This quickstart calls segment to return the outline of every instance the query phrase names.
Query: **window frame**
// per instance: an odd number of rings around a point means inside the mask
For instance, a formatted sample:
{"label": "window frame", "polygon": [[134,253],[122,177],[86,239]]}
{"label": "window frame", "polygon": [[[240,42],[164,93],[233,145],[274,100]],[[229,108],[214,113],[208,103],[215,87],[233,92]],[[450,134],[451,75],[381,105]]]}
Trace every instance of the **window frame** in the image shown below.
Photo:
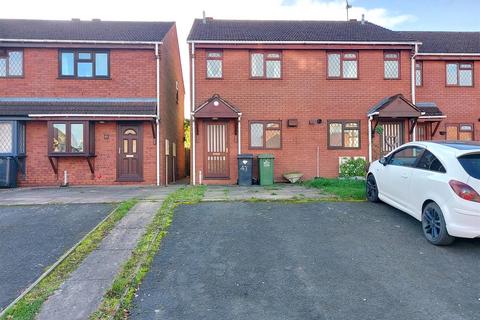
{"label": "window frame", "polygon": [[[249,76],[251,80],[283,80],[283,52],[280,50],[249,50]],[[252,54],[263,54],[263,76],[252,76]],[[280,77],[276,78],[277,77],[267,77],[267,61],[280,61]],[[268,58],[268,54],[279,54],[279,58]]]}
{"label": "window frame", "polygon": [[[447,139],[448,137],[447,128],[450,127],[456,127],[457,129],[457,133],[456,131],[457,137],[455,140],[464,141],[475,141],[475,127],[474,123],[446,123],[445,126],[445,140],[449,140]],[[472,134],[472,140],[460,140],[460,132],[471,132]],[[463,126],[471,126],[472,130],[461,130],[462,125]]]}
{"label": "window frame", "polygon": [[[385,50],[383,51],[384,73],[384,80],[401,80],[401,52],[397,50]],[[385,74],[385,62],[387,61],[397,61],[398,63],[398,76],[395,78],[387,78]],[[389,58],[385,57],[389,54],[396,54],[397,56],[397,58]]]}
{"label": "window frame", "polygon": [[[415,61],[415,86],[418,87],[422,87],[423,85],[424,78],[423,65],[423,61],[417,61],[419,60]],[[418,70],[420,73],[420,84],[417,84],[417,79],[416,74]]]}
{"label": "window frame", "polygon": [[[6,72],[5,76],[0,76],[0,79],[6,79],[10,78],[11,79],[16,79],[14,78],[20,79],[25,77],[25,59],[24,50],[19,48],[20,49],[8,48],[0,48],[0,51],[4,50],[6,55],[6,57],[2,57],[0,54],[0,59],[5,59],[6,63]],[[12,52],[21,52],[22,54],[22,74],[20,75],[9,75],[9,53]]]}
{"label": "window frame", "polygon": [[[475,83],[474,72],[474,62],[472,61],[446,61],[445,64],[445,87],[456,87],[469,88],[473,88]],[[447,72],[448,68],[446,67],[450,64],[453,64],[457,66],[457,83],[455,84],[448,84],[448,77]],[[471,85],[460,85],[460,71],[463,70],[469,70],[471,71],[472,83]],[[468,64],[472,67],[469,69],[461,68],[462,63],[463,64]]]}
{"label": "window frame", "polygon": [[[356,150],[361,149],[361,120],[328,120],[327,123],[327,149],[332,150]],[[349,128],[345,128],[346,123],[357,123],[358,127],[357,129],[358,133],[358,147],[345,147],[344,137],[344,133],[345,129],[348,130],[354,130],[356,129]],[[331,141],[330,134],[330,125],[333,124],[342,124],[342,131],[341,135],[342,141],[342,146],[331,146],[330,141]]]}
{"label": "window frame", "polygon": [[[48,156],[55,157],[68,157],[75,156],[84,157],[93,156],[95,152],[95,136],[94,123],[90,121],[76,120],[65,120],[62,119],[58,120],[52,120],[48,121],[48,141],[47,146],[48,152]],[[66,136],[66,152],[57,152],[53,151],[54,124],[65,124]],[[83,124],[83,152],[71,152],[71,124]]]}
{"label": "window frame", "polygon": [[[250,121],[249,122],[248,128],[249,136],[249,148],[247,149],[258,150],[281,150],[283,146],[282,121],[280,120],[252,120]],[[260,147],[252,146],[251,141],[252,143],[251,125],[253,124],[262,124],[263,126],[263,140],[262,147]],[[266,131],[268,130],[279,130],[280,132],[280,146],[277,148],[268,148],[266,145]],[[267,124],[271,124],[269,123],[274,123],[279,124],[279,129],[267,129]]]}
{"label": "window frame", "polygon": [[[108,49],[70,49],[64,48],[58,50],[58,79],[64,79],[87,80],[111,80],[111,51]],[[73,65],[74,75],[62,75],[62,53],[73,53]],[[96,74],[96,54],[107,54],[107,74],[105,77],[104,75],[98,76]],[[92,62],[92,77],[78,77],[78,64],[83,62]],[[91,59],[80,59],[79,55],[83,53],[89,53],[92,55]]]}
{"label": "window frame", "polygon": [[[359,52],[354,50],[344,50],[342,51],[327,51],[326,58],[326,75],[328,80],[359,80],[359,69],[360,71],[359,62]],[[329,73],[329,55],[331,54],[339,54],[340,56],[340,75],[338,76],[330,76]],[[355,78],[345,77],[344,78],[343,66],[343,62],[346,61],[356,61],[357,63],[357,74]],[[345,58],[344,56],[348,54],[355,54],[356,58],[355,59],[349,58]]]}
{"label": "window frame", "polygon": [[[209,80],[222,80],[224,77],[224,69],[223,71],[224,65],[224,51],[222,50],[206,50],[205,55],[205,78]],[[211,60],[220,60],[221,62],[221,77],[209,77],[208,74],[208,61]],[[221,57],[214,57],[212,58],[208,57],[209,53],[219,53]]]}

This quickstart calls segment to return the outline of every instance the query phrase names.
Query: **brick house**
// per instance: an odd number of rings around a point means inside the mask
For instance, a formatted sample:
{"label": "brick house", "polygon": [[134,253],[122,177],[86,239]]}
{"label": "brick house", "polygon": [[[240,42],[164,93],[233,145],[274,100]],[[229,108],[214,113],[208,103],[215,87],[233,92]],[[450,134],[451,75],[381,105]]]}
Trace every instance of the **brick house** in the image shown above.
{"label": "brick house", "polygon": [[417,139],[474,139],[474,119],[479,118],[476,109],[480,101],[474,85],[474,63],[480,56],[479,33],[442,33],[396,32],[365,21],[259,21],[219,20],[208,18],[195,20],[188,38],[191,54],[192,140],[191,183],[221,184],[237,182],[237,154],[242,153],[269,153],[275,156],[275,179],[280,182],[285,172],[300,171],[306,179],[318,176],[333,177],[339,175],[339,164],[347,158],[362,157],[370,162],[405,142]]}
{"label": "brick house", "polygon": [[22,186],[57,185],[67,182],[72,185],[148,184],[163,185],[184,176],[183,122],[184,116],[184,88],[175,22],[110,22],[97,20],[85,21],[74,19],[70,21],[22,20],[0,20],[0,157],[11,156],[18,157],[19,171],[17,182]]}

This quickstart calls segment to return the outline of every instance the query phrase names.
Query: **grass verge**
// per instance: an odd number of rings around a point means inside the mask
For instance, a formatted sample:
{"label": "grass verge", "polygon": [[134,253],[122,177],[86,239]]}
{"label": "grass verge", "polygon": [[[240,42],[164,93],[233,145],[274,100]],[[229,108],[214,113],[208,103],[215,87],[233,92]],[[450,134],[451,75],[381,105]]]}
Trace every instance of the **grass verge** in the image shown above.
{"label": "grass verge", "polygon": [[2,320],[27,320],[34,319],[36,315],[39,311],[43,303],[68,277],[70,273],[77,269],[80,264],[92,251],[96,249],[103,239],[110,231],[118,223],[138,201],[133,199],[121,203],[110,216],[106,219],[81,241],[81,242],[50,274],[44,278],[28,293],[21,299],[0,318]]}
{"label": "grass verge", "polygon": [[308,180],[304,182],[305,187],[315,188],[319,189],[325,192],[336,196],[340,200],[366,200],[365,181],[361,180],[342,179],[320,178],[315,178],[317,179]]}
{"label": "grass verge", "polygon": [[123,265],[122,269],[115,279],[112,286],[105,295],[99,309],[91,315],[90,319],[124,319],[131,305],[133,298],[138,287],[149,269],[155,254],[158,250],[172,220],[175,207],[182,204],[191,204],[198,203],[202,199],[206,189],[206,186],[189,186],[178,190],[170,194],[164,201],[161,207],[134,250],[130,259]]}

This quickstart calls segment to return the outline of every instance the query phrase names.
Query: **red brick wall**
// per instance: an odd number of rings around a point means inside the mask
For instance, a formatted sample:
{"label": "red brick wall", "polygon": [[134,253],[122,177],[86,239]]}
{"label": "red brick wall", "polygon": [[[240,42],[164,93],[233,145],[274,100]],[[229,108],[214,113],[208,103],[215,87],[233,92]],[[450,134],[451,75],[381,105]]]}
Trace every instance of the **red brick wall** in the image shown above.
{"label": "red brick wall", "polygon": [[0,95],[6,97],[12,96],[25,97],[139,97],[148,98],[155,97],[156,87],[155,68],[155,58],[153,50],[136,50],[114,49],[110,51],[111,80],[86,80],[58,79],[58,48],[24,48],[24,77],[20,79],[8,78],[0,78]]}
{"label": "red brick wall", "polygon": [[446,61],[438,60],[425,60],[423,63],[423,85],[416,88],[416,102],[435,102],[447,117],[441,124],[434,139],[444,140],[446,138],[438,133],[445,130],[445,124],[464,123],[474,124],[474,128],[475,132],[474,136],[476,141],[480,139],[480,125],[479,121],[480,115],[479,109],[480,103],[480,96],[478,90],[480,75],[480,61],[474,61],[474,87],[456,87],[446,86]]}
{"label": "red brick wall", "polygon": [[[332,177],[338,175],[338,156],[368,156],[367,110],[384,97],[402,92],[407,98],[411,99],[410,74],[410,50],[403,50],[401,56],[401,80],[384,80],[383,57],[383,50],[360,50],[359,55],[359,80],[326,80],[326,50],[283,50],[283,75],[281,80],[249,80],[249,50],[224,49],[223,72],[223,80],[205,79],[205,50],[197,48],[195,56],[195,102],[197,106],[216,93],[236,106],[242,113],[242,152],[255,154],[264,153],[272,153],[275,157],[275,178],[280,181],[283,173],[291,171],[299,171],[304,173],[307,179],[316,176],[316,153],[319,146],[320,176]],[[361,120],[361,148],[356,150],[327,150],[327,120]],[[248,123],[252,120],[282,120],[282,150],[249,150],[249,128]],[[202,162],[203,154],[202,128],[200,128],[196,146],[197,178],[200,170],[204,171]],[[236,183],[236,160],[232,159],[231,168],[232,178],[229,182]],[[298,128],[287,128],[287,119],[298,119]],[[230,150],[232,158],[236,158],[236,143],[231,143]],[[310,119],[322,119],[322,125],[309,125]],[[236,137],[230,137],[232,142]]]}
{"label": "red brick wall", "polygon": [[[59,185],[63,184],[63,172],[67,169],[69,183],[72,185],[87,185],[94,184],[99,185],[122,184],[128,184],[124,182],[116,182],[117,174],[116,170],[117,156],[117,122],[95,123],[95,132],[96,156],[94,160],[95,168],[95,173],[91,174],[88,164],[85,158],[59,158],[58,169],[58,177],[54,172],[48,159],[47,153],[48,148],[47,121],[28,121],[26,128],[27,153],[26,164],[26,176],[19,175],[19,185],[24,186],[38,186]],[[150,122],[143,122],[143,134],[144,138],[143,152],[144,164],[143,168],[144,182],[135,182],[130,184],[152,184],[156,183],[156,158],[153,137]]]}
{"label": "red brick wall", "polygon": [[[110,49],[110,80],[88,80],[58,79],[58,48],[24,48],[24,77],[20,79],[0,78],[0,96],[7,97],[94,97],[98,98],[117,97],[133,97],[152,98],[156,97],[156,61],[153,48],[149,49]],[[61,158],[59,164],[59,177],[54,174],[47,156],[47,124],[43,121],[33,121],[27,123],[27,173],[25,178],[20,178],[19,183],[24,186],[51,185],[60,185],[63,181],[63,170],[68,170],[70,183],[74,185],[83,184],[116,184],[116,129],[116,122],[96,123],[96,142],[95,175],[91,174],[86,160],[75,158]],[[161,47],[162,59],[161,75],[162,91],[162,120],[160,134],[160,146],[162,146],[161,179],[162,185],[165,180],[165,159],[163,151],[165,138],[177,142],[178,175],[182,178],[184,174],[183,129],[183,99],[184,93],[176,30],[174,28],[166,35],[165,44]],[[156,184],[156,150],[150,123],[144,122],[144,184]],[[175,80],[179,81],[180,89],[178,106],[175,101]],[[104,140],[104,134],[108,134],[110,139]]]}
{"label": "red brick wall", "polygon": [[[176,27],[169,31],[164,40],[161,53],[161,105],[160,109],[162,146],[161,151],[161,161],[162,172],[161,179],[165,182],[165,166],[167,160],[165,156],[165,139],[169,139],[170,151],[170,155],[168,161],[169,183],[173,180],[172,160],[173,162],[172,143],[176,144],[177,155],[175,167],[176,175],[175,179],[179,179],[185,177],[185,152],[183,140],[184,100],[184,96],[185,92],[183,80]],[[178,104],[176,100],[176,81],[178,81]]]}

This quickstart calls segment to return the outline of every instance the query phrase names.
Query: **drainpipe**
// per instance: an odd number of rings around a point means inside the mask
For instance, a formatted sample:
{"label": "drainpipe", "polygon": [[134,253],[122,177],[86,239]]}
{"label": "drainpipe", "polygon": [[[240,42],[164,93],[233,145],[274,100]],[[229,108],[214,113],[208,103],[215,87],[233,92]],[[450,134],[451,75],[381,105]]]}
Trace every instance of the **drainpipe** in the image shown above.
{"label": "drainpipe", "polygon": [[238,155],[242,154],[241,153],[241,115],[243,114],[239,113],[238,120]]}
{"label": "drainpipe", "polygon": [[191,44],[191,103],[191,140],[192,146],[191,144],[192,162],[192,173],[191,171],[192,179],[192,185],[196,185],[196,156],[195,152],[196,136],[196,127],[194,114],[195,96],[195,48],[195,44],[193,41]]}
{"label": "drainpipe", "polygon": [[368,125],[368,155],[369,163],[373,162],[372,161],[372,123],[373,117],[371,116],[369,116]]}
{"label": "drainpipe", "polygon": [[156,182],[157,186],[160,186],[160,129],[160,63],[159,44],[155,42],[156,71],[156,98],[157,102],[156,119],[156,138],[155,136],[156,142]]}
{"label": "drainpipe", "polygon": [[[415,44],[414,49],[414,54],[412,55],[411,62],[411,99],[413,104],[415,105],[416,103],[416,57],[418,53],[418,44]],[[416,141],[416,131],[414,127],[412,135],[412,141]]]}

